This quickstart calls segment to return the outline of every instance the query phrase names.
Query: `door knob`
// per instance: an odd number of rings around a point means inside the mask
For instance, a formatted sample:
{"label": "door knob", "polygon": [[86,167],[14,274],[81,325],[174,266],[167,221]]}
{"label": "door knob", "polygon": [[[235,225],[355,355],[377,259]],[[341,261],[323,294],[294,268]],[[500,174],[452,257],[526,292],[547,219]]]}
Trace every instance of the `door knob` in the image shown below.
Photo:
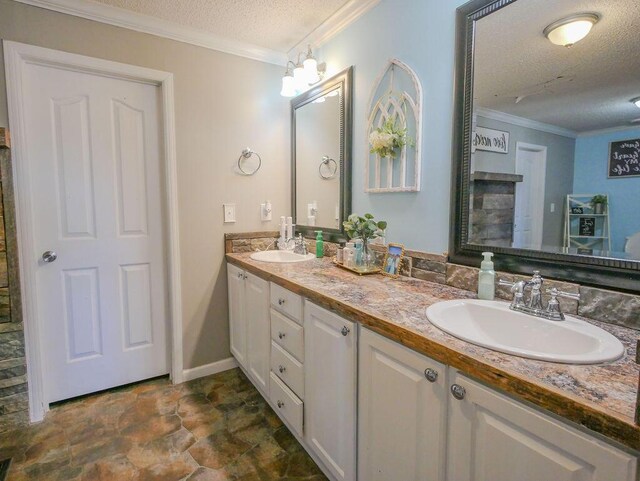
{"label": "door knob", "polygon": [[50,263],[54,262],[57,258],[57,254],[53,251],[50,250],[46,251],[42,254],[42,260],[46,263]]}

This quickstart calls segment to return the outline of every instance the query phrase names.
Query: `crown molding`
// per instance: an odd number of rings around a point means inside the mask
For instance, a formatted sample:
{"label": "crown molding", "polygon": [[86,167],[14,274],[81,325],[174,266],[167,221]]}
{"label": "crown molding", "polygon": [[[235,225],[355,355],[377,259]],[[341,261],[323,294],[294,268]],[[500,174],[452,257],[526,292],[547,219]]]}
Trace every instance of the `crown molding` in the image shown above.
{"label": "crown molding", "polygon": [[474,113],[485,118],[503,122],[523,127],[571,138],[578,138],[578,133],[572,130],[540,122],[494,110],[481,107],[474,109]]}
{"label": "crown molding", "polygon": [[298,51],[305,50],[307,45],[311,45],[317,48],[335,36],[380,3],[381,0],[350,0],[328,18],[319,26],[290,49],[287,53],[289,55],[295,55]]}
{"label": "crown molding", "polygon": [[630,131],[636,131],[640,130],[640,124],[635,125],[631,125],[619,127],[614,127],[594,130],[581,132],[578,135],[579,138],[607,134]]}
{"label": "crown molding", "polygon": [[87,0],[14,0],[21,3],[124,28],[210,49],[268,63],[282,66],[286,65],[287,57],[285,53],[233,40],[222,38],[198,29],[178,25],[172,22],[116,7]]}

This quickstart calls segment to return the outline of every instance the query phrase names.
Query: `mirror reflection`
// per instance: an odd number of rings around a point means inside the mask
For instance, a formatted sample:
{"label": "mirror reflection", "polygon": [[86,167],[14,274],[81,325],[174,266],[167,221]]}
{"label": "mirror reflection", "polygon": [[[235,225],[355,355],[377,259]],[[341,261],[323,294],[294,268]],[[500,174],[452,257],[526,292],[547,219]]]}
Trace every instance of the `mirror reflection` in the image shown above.
{"label": "mirror reflection", "polygon": [[338,229],[340,225],[340,169],[341,103],[340,88],[338,87],[296,109],[295,124],[296,140],[295,147],[296,169],[296,223],[307,226]]}
{"label": "mirror reflection", "polygon": [[475,23],[473,97],[473,123],[470,186],[469,243],[640,260],[640,69],[640,51],[637,47],[637,27],[640,23],[640,11],[635,0],[596,1],[554,0],[519,0],[479,20]]}

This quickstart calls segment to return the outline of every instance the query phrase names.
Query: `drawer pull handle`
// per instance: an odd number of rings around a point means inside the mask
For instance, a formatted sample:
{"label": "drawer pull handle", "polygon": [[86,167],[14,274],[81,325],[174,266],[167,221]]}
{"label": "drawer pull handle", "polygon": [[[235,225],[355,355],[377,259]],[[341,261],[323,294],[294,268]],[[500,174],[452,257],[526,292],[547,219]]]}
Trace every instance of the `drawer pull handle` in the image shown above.
{"label": "drawer pull handle", "polygon": [[278,304],[282,306],[284,303],[285,305],[285,299],[281,298],[278,299]]}
{"label": "drawer pull handle", "polygon": [[284,373],[286,371],[286,367],[285,367],[281,365],[280,364],[278,369],[280,373]]}
{"label": "drawer pull handle", "polygon": [[278,400],[277,403],[278,408],[282,409],[284,406],[284,402],[280,400]]}
{"label": "drawer pull handle", "polygon": [[430,368],[428,368],[424,370],[425,378],[430,382],[436,382],[438,377],[438,371],[435,371],[437,370]]}
{"label": "drawer pull handle", "polygon": [[341,330],[341,334],[344,336],[346,336],[350,333],[350,329],[348,327],[344,326],[343,327]]}
{"label": "drawer pull handle", "polygon": [[286,337],[286,333],[282,332],[279,332],[278,335],[279,339],[281,339],[281,340],[285,338]]}
{"label": "drawer pull handle", "polygon": [[455,399],[460,400],[464,399],[466,392],[465,388],[457,384],[453,384],[450,389],[452,394]]}

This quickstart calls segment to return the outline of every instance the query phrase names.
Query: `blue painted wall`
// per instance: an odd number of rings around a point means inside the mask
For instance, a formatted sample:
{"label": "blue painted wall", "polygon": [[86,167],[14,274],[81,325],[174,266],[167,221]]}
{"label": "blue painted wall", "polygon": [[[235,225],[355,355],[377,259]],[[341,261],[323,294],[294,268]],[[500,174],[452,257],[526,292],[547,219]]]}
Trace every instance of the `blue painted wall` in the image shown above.
{"label": "blue painted wall", "polygon": [[[360,213],[370,212],[380,219],[388,220],[387,241],[404,243],[407,247],[434,252],[445,252],[448,248],[450,209],[451,160],[455,31],[455,10],[467,0],[382,0],[376,7],[323,46],[319,53],[320,61],[326,61],[329,75],[351,65],[355,65],[354,80],[353,174],[353,211]],[[369,194],[364,193],[364,175],[368,149],[366,137],[366,121],[369,96],[377,77],[386,66],[389,59],[395,57],[408,64],[419,75],[423,90],[423,141],[421,191],[417,193]]]}
{"label": "blue painted wall", "polygon": [[574,171],[574,184],[573,191],[578,194],[582,193],[591,194],[603,193],[609,195],[612,244],[612,250],[622,252],[624,247],[625,237],[640,231],[640,214],[638,210],[638,201],[640,197],[640,177],[618,178],[608,179],[608,163],[609,143],[613,141],[640,138],[640,128],[615,132],[589,136],[579,137],[576,141],[576,147]]}

